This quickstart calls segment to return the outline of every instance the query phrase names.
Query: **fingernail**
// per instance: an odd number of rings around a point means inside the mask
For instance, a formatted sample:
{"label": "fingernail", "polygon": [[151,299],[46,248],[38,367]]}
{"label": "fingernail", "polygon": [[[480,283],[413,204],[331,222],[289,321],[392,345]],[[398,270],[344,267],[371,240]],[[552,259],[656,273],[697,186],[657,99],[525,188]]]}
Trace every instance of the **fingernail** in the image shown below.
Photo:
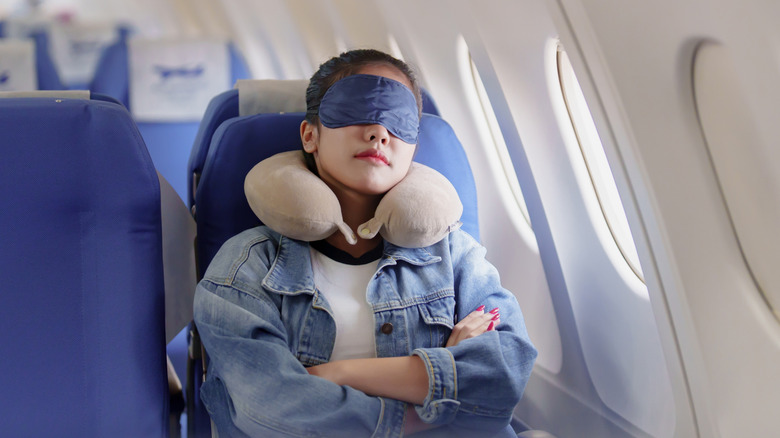
{"label": "fingernail", "polygon": [[495,308],[489,311],[489,313],[495,314],[498,313],[499,309],[498,307]]}
{"label": "fingernail", "polygon": [[487,329],[487,331],[492,331],[494,327],[494,323],[495,322],[491,321]]}
{"label": "fingernail", "polygon": [[480,306],[475,310],[478,311],[484,311],[485,307],[486,306],[482,305]]}
{"label": "fingernail", "polygon": [[499,320],[500,316],[499,314],[495,314],[491,319],[493,321]]}

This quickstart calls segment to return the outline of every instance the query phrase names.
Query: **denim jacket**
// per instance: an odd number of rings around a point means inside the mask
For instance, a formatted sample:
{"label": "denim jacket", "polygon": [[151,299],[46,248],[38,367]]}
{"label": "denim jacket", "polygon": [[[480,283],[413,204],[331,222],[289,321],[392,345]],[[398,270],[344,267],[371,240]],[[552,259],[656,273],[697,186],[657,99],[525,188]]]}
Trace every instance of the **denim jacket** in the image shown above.
{"label": "denim jacket", "polygon": [[[211,263],[195,294],[194,318],[211,363],[200,394],[220,437],[248,436],[319,437],[402,437],[406,408],[405,402],[374,396],[308,374],[305,367],[328,362],[334,343],[336,326],[328,303],[314,286],[308,243],[294,240],[261,226],[244,232],[227,241]],[[496,269],[484,259],[485,250],[465,232],[455,231],[433,246],[417,249],[403,248],[384,242],[384,253],[365,293],[374,314],[377,357],[417,355],[425,362],[429,380],[428,396],[416,410],[423,422],[444,426],[430,433],[437,436],[505,436],[514,408],[522,395],[537,353],[528,337],[521,312],[514,296],[501,287]],[[443,348],[456,321],[481,305],[500,308],[501,321],[496,330],[462,341],[454,347]]]}

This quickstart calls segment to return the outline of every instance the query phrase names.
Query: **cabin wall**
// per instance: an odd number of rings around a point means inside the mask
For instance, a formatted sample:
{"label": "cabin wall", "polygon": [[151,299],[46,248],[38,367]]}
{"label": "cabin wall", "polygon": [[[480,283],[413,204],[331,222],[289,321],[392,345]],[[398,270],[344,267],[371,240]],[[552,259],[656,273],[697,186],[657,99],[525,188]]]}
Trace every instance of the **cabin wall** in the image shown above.
{"label": "cabin wall", "polygon": [[[654,266],[657,284],[650,284],[657,318],[668,310],[680,352],[701,436],[767,436],[778,429],[772,411],[780,405],[777,366],[780,354],[778,321],[766,299],[776,293],[776,284],[762,264],[779,261],[775,226],[778,217],[777,148],[768,133],[777,125],[778,69],[777,27],[765,25],[768,20],[778,19],[777,10],[763,2],[667,2],[620,7],[617,2],[560,0],[556,7],[557,24],[567,29],[563,41],[576,49],[575,68],[587,78],[586,96],[600,107],[599,128],[615,142],[609,157],[627,171],[624,189],[632,192],[638,209],[634,222],[642,221],[648,245],[640,251],[643,267]],[[753,136],[731,145],[750,166],[742,178],[749,180],[740,196],[761,203],[752,211],[759,219],[744,227],[729,208],[728,168],[740,163],[718,162],[699,124],[699,113],[707,108],[696,107],[694,71],[698,47],[709,40],[729,48],[743,101],[723,103],[742,106],[753,115]],[[722,119],[728,132],[733,119]]]}

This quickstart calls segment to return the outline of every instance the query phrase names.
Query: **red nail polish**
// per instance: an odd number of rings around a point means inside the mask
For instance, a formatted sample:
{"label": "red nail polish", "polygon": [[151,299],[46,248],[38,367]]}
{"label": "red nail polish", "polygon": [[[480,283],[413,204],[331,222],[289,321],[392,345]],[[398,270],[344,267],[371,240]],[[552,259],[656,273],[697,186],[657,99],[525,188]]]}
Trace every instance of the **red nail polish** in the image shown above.
{"label": "red nail polish", "polygon": [[495,322],[491,321],[487,329],[487,331],[492,331],[494,327],[494,323]]}
{"label": "red nail polish", "polygon": [[499,314],[495,314],[491,319],[493,321],[499,320],[500,316]]}
{"label": "red nail polish", "polygon": [[499,309],[498,307],[495,308],[489,311],[489,313],[495,314],[498,313]]}
{"label": "red nail polish", "polygon": [[480,306],[475,310],[478,311],[484,311],[485,307],[486,306],[482,305]]}

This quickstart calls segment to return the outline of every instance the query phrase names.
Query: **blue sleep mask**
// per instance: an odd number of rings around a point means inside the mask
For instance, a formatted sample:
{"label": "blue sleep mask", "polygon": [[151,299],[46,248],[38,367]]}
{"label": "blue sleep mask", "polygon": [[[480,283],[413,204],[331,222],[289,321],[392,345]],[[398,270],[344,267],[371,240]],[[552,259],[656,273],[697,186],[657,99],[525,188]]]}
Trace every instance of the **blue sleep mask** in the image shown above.
{"label": "blue sleep mask", "polygon": [[364,124],[378,124],[406,143],[416,144],[419,130],[419,116],[416,98],[410,89],[402,83],[385,77],[365,74],[357,74],[348,76],[338,81],[329,88],[323,97],[319,109],[319,117],[323,127],[334,128]]}

